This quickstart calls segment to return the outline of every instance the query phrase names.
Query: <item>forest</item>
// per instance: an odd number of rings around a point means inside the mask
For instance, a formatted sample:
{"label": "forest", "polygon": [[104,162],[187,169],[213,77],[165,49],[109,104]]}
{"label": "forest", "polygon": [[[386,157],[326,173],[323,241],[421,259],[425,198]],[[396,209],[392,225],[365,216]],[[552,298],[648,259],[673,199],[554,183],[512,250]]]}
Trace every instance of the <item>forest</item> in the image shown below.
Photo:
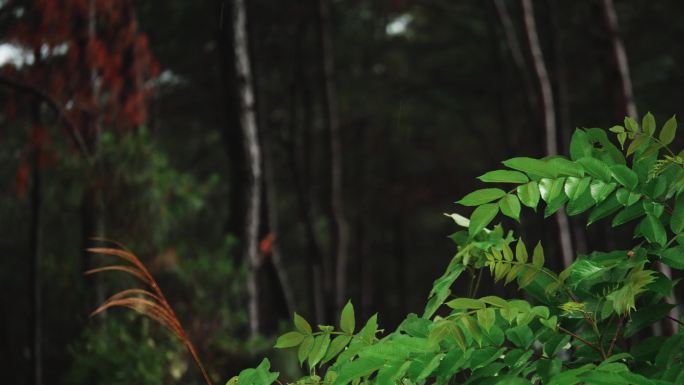
{"label": "forest", "polygon": [[679,303],[684,266],[684,156],[676,122],[684,110],[684,49],[684,23],[676,21],[684,2],[673,0],[421,0],[211,0],[0,0],[0,345],[0,383],[22,385],[65,384],[391,385],[466,384],[605,385],[684,384],[684,338]]}

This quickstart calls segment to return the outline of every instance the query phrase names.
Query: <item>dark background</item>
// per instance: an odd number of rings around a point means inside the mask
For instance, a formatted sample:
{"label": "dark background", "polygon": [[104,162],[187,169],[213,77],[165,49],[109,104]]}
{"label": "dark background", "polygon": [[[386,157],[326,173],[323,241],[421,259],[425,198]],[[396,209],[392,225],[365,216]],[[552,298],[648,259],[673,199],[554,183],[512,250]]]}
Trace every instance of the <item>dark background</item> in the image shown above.
{"label": "dark background", "polygon": [[[83,277],[84,270],[111,260],[82,252],[96,234],[125,243],[152,269],[217,384],[266,355],[274,357],[280,370],[293,375],[298,370],[291,354],[272,352],[273,337],[287,328],[293,310],[317,324],[334,323],[340,299],[351,298],[362,320],[377,312],[385,329],[394,327],[410,312],[421,312],[433,280],[440,275],[456,248],[447,237],[457,227],[441,213],[470,213],[452,203],[479,186],[475,178],[511,156],[546,156],[544,112],[538,77],[520,1],[388,0],[246,1],[248,47],[261,159],[264,165],[263,192],[255,198],[250,187],[250,159],[246,157],[239,90],[247,83],[237,74],[233,1],[0,0],[0,187],[0,383],[30,384],[41,365],[43,382],[58,384],[124,384],[199,383],[201,379],[182,346],[159,326],[118,308],[92,319],[87,316],[108,295],[138,283],[121,273]],[[630,102],[623,91],[626,79],[631,81],[637,114],[654,113],[659,124],[682,111],[684,94],[682,1],[586,1],[533,0],[533,16],[552,95],[559,152],[565,153],[575,127],[608,127],[621,123]],[[570,233],[577,253],[628,246],[627,232],[600,223],[586,230],[582,219],[570,218]],[[526,210],[521,224],[505,223],[531,240],[541,239],[554,267],[563,267],[556,221]],[[258,238],[250,238],[244,226],[249,199],[259,199]],[[346,289],[340,293],[336,284],[340,239],[347,249]],[[261,324],[251,338],[248,302],[259,304]],[[625,78],[615,60],[616,41],[624,46],[629,72]],[[244,248],[257,241],[262,262],[255,268]],[[487,280],[482,291],[514,296],[514,290],[495,287]],[[251,297],[246,288],[252,278],[260,290],[258,298]],[[616,13],[618,30],[606,20],[608,10]],[[342,170],[337,184],[333,183],[333,170]],[[339,224],[348,229],[347,237],[340,238]],[[40,356],[33,355],[35,343],[43,348]]]}

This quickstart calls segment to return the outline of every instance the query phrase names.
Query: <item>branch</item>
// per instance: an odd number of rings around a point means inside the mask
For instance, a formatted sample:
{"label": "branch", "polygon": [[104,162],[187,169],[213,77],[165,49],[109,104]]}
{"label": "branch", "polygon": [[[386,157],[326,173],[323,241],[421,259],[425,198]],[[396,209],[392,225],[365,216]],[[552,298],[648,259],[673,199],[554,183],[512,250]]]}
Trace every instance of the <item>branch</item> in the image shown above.
{"label": "branch", "polygon": [[606,358],[605,353],[594,344],[589,341],[570,331],[560,326],[558,326],[558,330],[559,330],[564,333],[569,335],[585,344],[585,345],[594,349],[601,354],[602,358],[605,360]]}
{"label": "branch", "polygon": [[57,114],[58,118],[64,125],[67,131],[85,158],[90,159],[91,157],[86,145],[77,128],[68,117],[63,107],[53,97],[43,90],[33,84],[16,79],[0,74],[0,85],[13,89],[17,91],[29,94],[39,99]]}
{"label": "branch", "polygon": [[623,319],[621,316],[618,320],[618,323],[615,334],[612,340],[607,354],[608,356],[612,355],[613,350],[623,325]]}

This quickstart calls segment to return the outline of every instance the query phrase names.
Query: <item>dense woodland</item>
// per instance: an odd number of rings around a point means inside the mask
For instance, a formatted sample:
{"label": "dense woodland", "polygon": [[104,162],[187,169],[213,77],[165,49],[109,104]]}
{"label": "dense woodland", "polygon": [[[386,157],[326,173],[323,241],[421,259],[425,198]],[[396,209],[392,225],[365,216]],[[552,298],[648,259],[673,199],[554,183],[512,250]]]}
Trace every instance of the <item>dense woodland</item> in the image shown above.
{"label": "dense woodland", "polygon": [[[500,161],[522,154],[537,157],[566,153],[575,127],[609,127],[651,111],[660,122],[683,111],[684,24],[676,19],[684,10],[681,1],[428,0],[185,1],[81,0],[0,0],[0,225],[0,303],[2,384],[126,384],[201,383],[202,379],[181,344],[158,325],[131,312],[113,309],[91,319],[90,313],[111,294],[136,284],[124,274],[83,275],[110,260],[86,251],[110,238],[133,250],[155,275],[216,384],[269,355],[285,375],[297,376],[300,370],[292,353],[271,350],[275,337],[286,329],[294,311],[316,324],[333,324],[349,298],[361,320],[379,312],[383,327],[393,328],[410,312],[421,313],[431,286],[456,251],[448,235],[454,232],[453,221],[442,214],[457,211],[453,203],[475,188],[479,174],[499,167]],[[525,212],[520,222],[503,220],[515,232],[544,243],[547,264],[559,270],[587,251],[629,247],[633,227],[585,226],[586,218],[568,217],[561,211],[544,223],[541,213]],[[482,281],[481,295],[519,296],[516,289]],[[675,326],[665,321],[649,333],[671,330]],[[677,278],[682,274],[663,265],[663,272]]]}

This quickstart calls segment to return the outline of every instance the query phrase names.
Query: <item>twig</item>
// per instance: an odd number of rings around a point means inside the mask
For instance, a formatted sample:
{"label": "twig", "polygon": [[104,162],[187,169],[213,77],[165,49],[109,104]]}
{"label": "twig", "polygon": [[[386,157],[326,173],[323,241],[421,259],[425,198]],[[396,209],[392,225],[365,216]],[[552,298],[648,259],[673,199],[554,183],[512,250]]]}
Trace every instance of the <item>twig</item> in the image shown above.
{"label": "twig", "polygon": [[74,124],[68,117],[65,110],[63,108],[53,97],[43,90],[33,84],[6,76],[7,75],[0,74],[0,85],[22,92],[30,94],[38,98],[57,114],[59,120],[61,120],[67,130],[68,133],[76,144],[79,149],[86,159],[90,159],[91,155],[88,150],[86,145],[77,128]]}
{"label": "twig", "polygon": [[558,325],[558,329],[563,332],[580,341],[586,345],[594,349],[599,352],[604,360],[607,358],[604,352],[594,344],[580,336]]}
{"label": "twig", "polygon": [[623,323],[623,317],[619,317],[618,322],[617,328],[609,347],[608,353],[607,354],[608,356],[612,355],[613,350],[621,330]]}

